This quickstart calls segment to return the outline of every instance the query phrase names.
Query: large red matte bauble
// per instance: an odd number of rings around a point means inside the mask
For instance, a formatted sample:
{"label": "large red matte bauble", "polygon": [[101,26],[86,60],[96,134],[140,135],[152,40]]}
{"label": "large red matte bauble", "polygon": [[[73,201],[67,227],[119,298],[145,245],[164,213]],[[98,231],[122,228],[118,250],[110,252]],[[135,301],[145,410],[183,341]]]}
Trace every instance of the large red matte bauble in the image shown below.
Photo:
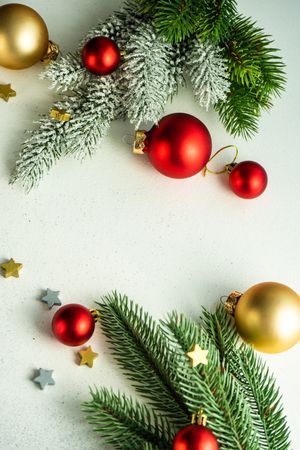
{"label": "large red matte bauble", "polygon": [[217,440],[212,432],[206,427],[202,425],[193,424],[186,427],[180,430],[176,436],[173,443],[173,450],[219,450],[219,446]]}
{"label": "large red matte bauble", "polygon": [[259,164],[255,162],[251,161],[244,161],[235,165],[229,176],[229,183],[231,188],[235,194],[243,198],[247,199],[251,199],[257,197],[263,193],[267,186],[268,181],[268,177],[266,172],[264,168]]}
{"label": "large red matte bauble", "polygon": [[202,170],[207,163],[210,157],[212,144],[210,133],[204,124],[198,119],[191,115],[183,113],[174,113],[166,116],[159,121],[158,125],[153,127],[146,135],[144,152],[148,153],[151,162],[156,169],[166,176],[174,178],[185,178],[193,176]]}
{"label": "large red matte bauble", "polygon": [[86,307],[78,304],[67,304],[59,309],[55,314],[52,321],[52,329],[54,334],[59,341],[66,345],[73,346],[78,346],[84,344],[93,334],[95,326],[95,322],[91,313]]}
{"label": "large red matte bauble", "polygon": [[95,74],[100,75],[107,75],[115,71],[119,65],[121,59],[120,50],[115,42],[111,39],[107,37],[103,36],[99,36],[92,39],[85,44],[82,51],[82,55],[83,63],[87,70]]}

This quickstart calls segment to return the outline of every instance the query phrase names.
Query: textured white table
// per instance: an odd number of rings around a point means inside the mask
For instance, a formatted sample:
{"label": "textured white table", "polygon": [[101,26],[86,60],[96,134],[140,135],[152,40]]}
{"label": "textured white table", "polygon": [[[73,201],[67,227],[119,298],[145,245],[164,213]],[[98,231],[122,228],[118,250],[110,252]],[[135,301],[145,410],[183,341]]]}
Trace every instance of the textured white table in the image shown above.
{"label": "textured white table", "polygon": [[[0,102],[0,174],[1,234],[0,260],[13,257],[25,265],[20,280],[0,278],[0,362],[1,366],[0,449],[44,450],[88,450],[105,447],[91,432],[80,411],[80,402],[89,398],[88,384],[111,385],[126,390],[127,386],[108,353],[99,329],[90,342],[100,355],[93,369],[75,366],[74,350],[60,344],[48,333],[52,314],[37,301],[44,288],[61,290],[63,303],[78,302],[92,308],[93,301],[114,288],[137,300],[157,318],[174,308],[197,317],[202,305],[209,306],[233,289],[243,290],[260,281],[271,280],[282,282],[300,292],[299,271],[300,166],[299,89],[300,70],[299,55],[300,37],[298,25],[300,10],[298,0],[280,1],[241,0],[238,5],[241,11],[256,18],[275,39],[275,45],[282,49],[288,72],[287,92],[277,101],[271,113],[262,117],[260,133],[248,143],[228,136],[213,112],[207,113],[197,108],[188,89],[183,90],[167,111],[184,111],[196,115],[206,123],[213,136],[214,149],[233,142],[239,146],[241,159],[253,159],[263,164],[269,173],[269,188],[261,198],[253,201],[245,201],[233,195],[226,187],[222,177],[196,177],[183,181],[167,179],[154,170],[146,160],[132,155],[129,147],[122,142],[122,136],[133,131],[126,123],[116,123],[95,158],[81,164],[72,159],[63,159],[37,189],[27,196],[19,186],[8,186],[8,179],[25,130],[31,127],[32,120],[52,102],[53,94],[47,90],[47,82],[38,81],[39,66],[18,73],[0,69],[0,83],[12,83],[18,94],[8,103]],[[63,52],[73,49],[84,34],[100,17],[104,18],[123,2],[107,0],[32,0],[23,2],[37,9],[47,22],[52,39],[60,43]],[[266,358],[280,386],[292,433],[293,450],[299,450],[300,345],[288,352]],[[34,368],[53,368],[57,386],[40,391],[31,380]]]}

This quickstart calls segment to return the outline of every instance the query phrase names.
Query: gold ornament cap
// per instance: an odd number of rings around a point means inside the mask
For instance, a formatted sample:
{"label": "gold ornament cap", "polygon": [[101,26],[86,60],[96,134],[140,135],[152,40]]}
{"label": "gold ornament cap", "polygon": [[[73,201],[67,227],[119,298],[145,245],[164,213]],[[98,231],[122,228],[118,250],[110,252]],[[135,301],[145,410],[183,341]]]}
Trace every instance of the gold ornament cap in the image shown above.
{"label": "gold ornament cap", "polygon": [[225,303],[224,304],[225,309],[230,315],[234,316],[235,310],[239,300],[243,294],[238,291],[234,291],[230,293]]}
{"label": "gold ornament cap", "polygon": [[199,410],[198,412],[192,415],[192,418],[191,423],[194,424],[201,425],[205,427],[207,424],[207,418],[208,420],[206,413],[205,415],[203,410]]}
{"label": "gold ornament cap", "polygon": [[145,149],[146,145],[145,143],[147,136],[147,131],[143,130],[137,130],[135,133],[135,138],[133,146],[133,153],[136,154],[142,155],[145,153]]}
{"label": "gold ornament cap", "polygon": [[47,51],[46,53],[40,61],[46,64],[50,64],[50,63],[55,61],[58,57],[60,52],[58,44],[50,40],[49,41]]}

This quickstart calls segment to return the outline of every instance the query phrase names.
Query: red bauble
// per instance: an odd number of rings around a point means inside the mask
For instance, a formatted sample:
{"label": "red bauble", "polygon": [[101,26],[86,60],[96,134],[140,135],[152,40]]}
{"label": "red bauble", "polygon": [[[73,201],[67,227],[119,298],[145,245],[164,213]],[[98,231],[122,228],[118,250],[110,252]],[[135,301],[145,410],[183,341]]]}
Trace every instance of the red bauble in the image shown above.
{"label": "red bauble", "polygon": [[90,310],[80,304],[67,304],[59,309],[55,314],[52,321],[52,329],[54,334],[59,341],[66,345],[73,346],[78,346],[84,344],[93,334],[95,326],[95,322]]}
{"label": "red bauble", "polygon": [[166,116],[159,121],[158,125],[153,127],[150,131],[146,133],[146,138],[144,142],[145,148],[142,150],[148,154],[151,162],[156,169],[166,176],[174,178],[185,178],[190,177],[200,172],[207,163],[210,157],[212,144],[210,133],[204,124],[198,119],[191,115],[183,113],[175,113]]}
{"label": "red bauble", "polygon": [[236,164],[233,168],[229,176],[229,183],[231,188],[235,194],[243,198],[248,199],[256,198],[263,193],[267,186],[268,181],[268,177],[266,172],[264,168],[259,164],[255,162],[251,161],[243,161],[243,162]]}
{"label": "red bauble", "polygon": [[173,445],[173,450],[219,450],[219,446],[217,440],[212,432],[206,427],[202,425],[193,424],[186,427],[179,431],[174,440]]}
{"label": "red bauble", "polygon": [[82,51],[82,55],[83,63],[87,70],[95,74],[100,75],[107,75],[115,71],[119,65],[121,59],[120,50],[115,42],[111,39],[107,37],[103,36],[99,36],[92,39],[85,44]]}

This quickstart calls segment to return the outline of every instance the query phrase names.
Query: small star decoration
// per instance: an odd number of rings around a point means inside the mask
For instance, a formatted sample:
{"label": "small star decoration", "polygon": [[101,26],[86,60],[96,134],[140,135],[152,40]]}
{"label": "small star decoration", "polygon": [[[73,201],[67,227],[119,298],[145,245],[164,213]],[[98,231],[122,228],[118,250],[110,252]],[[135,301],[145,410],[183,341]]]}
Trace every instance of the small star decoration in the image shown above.
{"label": "small star decoration", "polygon": [[19,272],[22,268],[24,266],[20,263],[16,263],[12,257],[7,263],[3,263],[1,266],[2,269],[4,273],[3,274],[5,278],[12,277],[12,276],[18,278],[19,276]]}
{"label": "small star decoration", "polygon": [[61,306],[62,303],[61,302],[59,298],[60,291],[53,291],[47,288],[46,293],[47,291],[46,295],[41,298],[41,301],[47,303],[49,309],[53,309],[52,308],[54,305]]}
{"label": "small star decoration", "polygon": [[81,359],[80,364],[81,365],[87,365],[91,368],[93,367],[93,363],[94,359],[96,359],[98,355],[98,353],[93,352],[92,348],[90,345],[89,347],[85,349],[78,352]]}
{"label": "small star decoration", "polygon": [[55,385],[55,382],[53,378],[52,379],[53,370],[47,370],[40,368],[38,371],[38,376],[33,379],[34,382],[39,384],[41,389],[43,390],[47,385]]}
{"label": "small star decoration", "polygon": [[208,350],[202,350],[198,344],[195,344],[191,352],[188,352],[187,355],[191,360],[191,364],[193,368],[197,367],[200,363],[201,364],[207,365],[208,363],[207,357],[208,353]]}
{"label": "small star decoration", "polygon": [[0,99],[1,97],[4,101],[8,102],[9,98],[11,97],[15,97],[16,95],[16,91],[15,91],[11,88],[11,84],[8,84],[4,85],[0,84]]}
{"label": "small star decoration", "polygon": [[71,116],[66,110],[57,108],[58,107],[55,107],[50,110],[50,117],[58,121],[65,122],[70,120],[71,118]]}

